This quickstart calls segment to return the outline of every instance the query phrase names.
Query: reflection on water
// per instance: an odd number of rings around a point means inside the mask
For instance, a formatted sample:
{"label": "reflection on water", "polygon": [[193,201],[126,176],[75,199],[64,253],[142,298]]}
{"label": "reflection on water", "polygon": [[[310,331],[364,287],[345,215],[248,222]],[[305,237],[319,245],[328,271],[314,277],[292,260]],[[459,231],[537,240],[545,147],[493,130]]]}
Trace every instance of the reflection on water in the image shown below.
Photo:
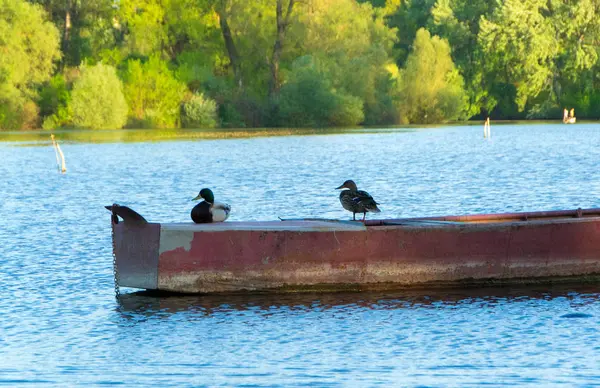
{"label": "reflection on water", "polygon": [[187,350],[178,359],[178,363],[198,362],[203,374],[216,378],[221,372],[227,385],[277,383],[299,385],[422,385],[429,386],[498,384],[517,385],[532,383],[537,385],[598,383],[596,368],[600,357],[598,322],[600,315],[600,286],[581,287],[562,285],[546,287],[508,287],[464,290],[408,291],[385,293],[356,293],[175,296],[138,292],[123,295],[116,310],[123,326],[147,329],[161,327],[142,348],[159,344]]}
{"label": "reflection on water", "polygon": [[[277,309],[298,310],[308,311],[312,310],[323,311],[348,307],[364,309],[389,309],[449,308],[463,304],[484,304],[488,306],[525,300],[538,300],[551,301],[558,298],[567,300],[572,308],[583,308],[587,305],[597,303],[600,290],[600,285],[577,286],[561,284],[555,285],[508,287],[495,287],[460,289],[455,288],[430,290],[412,289],[391,292],[309,293],[192,295],[185,295],[148,291],[141,291],[122,294],[118,299],[118,310],[125,318],[129,317],[178,314],[184,312],[208,316],[214,314],[233,311],[252,311],[260,314]],[[568,318],[591,317],[582,313],[570,312],[564,317]]]}
{"label": "reflection on water", "polygon": [[103,206],[115,202],[131,206],[151,221],[187,221],[192,199],[201,187],[212,186],[217,199],[232,204],[231,220],[267,220],[306,217],[349,219],[350,215],[340,207],[335,187],[350,177],[381,201],[382,217],[391,218],[459,214],[584,208],[599,207],[600,171],[598,164],[599,125],[497,126],[492,139],[483,140],[481,127],[432,128],[409,132],[382,130],[358,133],[202,141],[112,143],[92,144],[66,141],[62,147],[70,170],[65,175],[57,172],[53,148],[0,143],[0,287],[0,384],[62,386],[112,384],[131,386],[431,386],[500,384],[511,385],[599,385],[600,340],[600,285],[550,287],[314,294],[164,296],[126,290],[118,302],[114,297],[110,235],[110,215]]}

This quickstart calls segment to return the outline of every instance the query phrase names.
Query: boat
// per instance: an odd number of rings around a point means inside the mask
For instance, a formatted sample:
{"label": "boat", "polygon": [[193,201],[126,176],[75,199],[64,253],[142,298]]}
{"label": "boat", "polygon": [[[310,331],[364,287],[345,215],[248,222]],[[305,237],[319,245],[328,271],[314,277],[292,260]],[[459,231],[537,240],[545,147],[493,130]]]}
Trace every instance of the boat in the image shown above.
{"label": "boat", "polygon": [[463,287],[570,282],[595,282],[600,280],[600,209],[589,209],[370,220],[364,222],[321,219],[288,219],[273,221],[222,222],[209,224],[148,222],[143,216],[128,207],[115,204],[106,207],[111,211],[115,276],[118,286],[181,293],[294,292],[308,291],[383,290],[408,288]]}
{"label": "boat", "polygon": [[566,124],[575,124],[576,122],[576,117],[569,117],[565,119],[562,121]]}

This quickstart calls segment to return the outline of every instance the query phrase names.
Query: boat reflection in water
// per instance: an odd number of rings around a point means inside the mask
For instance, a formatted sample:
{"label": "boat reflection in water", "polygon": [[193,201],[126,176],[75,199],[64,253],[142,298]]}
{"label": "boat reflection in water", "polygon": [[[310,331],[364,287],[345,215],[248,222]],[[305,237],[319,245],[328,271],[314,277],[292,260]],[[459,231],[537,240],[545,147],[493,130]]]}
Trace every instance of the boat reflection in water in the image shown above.
{"label": "boat reflection in water", "polygon": [[[458,289],[454,288],[426,290],[410,290],[387,292],[365,292],[278,294],[184,295],[145,291],[120,294],[118,310],[125,318],[160,317],[167,317],[180,313],[187,313],[196,317],[235,312],[255,312],[261,315],[278,312],[325,312],[332,309],[385,310],[410,309],[441,309],[450,308],[460,305],[479,304],[489,307],[527,300],[551,300],[564,297],[572,308],[577,308],[597,302],[600,297],[600,285],[587,285],[577,286],[561,284],[547,285],[520,287],[497,287]],[[566,315],[574,311],[565,311]]]}

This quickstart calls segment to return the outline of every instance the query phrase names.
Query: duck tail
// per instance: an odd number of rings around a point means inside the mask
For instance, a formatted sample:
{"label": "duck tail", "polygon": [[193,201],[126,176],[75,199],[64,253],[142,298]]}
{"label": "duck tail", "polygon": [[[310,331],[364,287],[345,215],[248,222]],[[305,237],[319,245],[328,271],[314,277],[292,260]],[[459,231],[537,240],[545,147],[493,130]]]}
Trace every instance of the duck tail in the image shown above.
{"label": "duck tail", "polygon": [[380,213],[382,211],[377,207],[379,206],[375,205],[374,206],[367,209],[370,212],[376,213]]}

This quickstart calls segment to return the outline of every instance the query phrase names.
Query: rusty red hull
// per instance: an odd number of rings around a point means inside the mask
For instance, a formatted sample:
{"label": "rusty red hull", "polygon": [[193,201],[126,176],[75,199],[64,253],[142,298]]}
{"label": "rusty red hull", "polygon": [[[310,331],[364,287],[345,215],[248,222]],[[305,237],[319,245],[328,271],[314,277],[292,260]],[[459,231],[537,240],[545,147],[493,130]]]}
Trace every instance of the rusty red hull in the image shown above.
{"label": "rusty red hull", "polygon": [[595,279],[600,273],[600,208],[588,210],[438,217],[369,221],[365,226],[361,223],[319,220],[258,222],[229,222],[218,224],[197,225],[189,223],[129,225],[125,223],[113,224],[115,248],[120,286],[190,293],[203,293],[245,291],[282,291],[368,289],[387,289],[413,286],[460,285],[534,282],[565,279]]}

